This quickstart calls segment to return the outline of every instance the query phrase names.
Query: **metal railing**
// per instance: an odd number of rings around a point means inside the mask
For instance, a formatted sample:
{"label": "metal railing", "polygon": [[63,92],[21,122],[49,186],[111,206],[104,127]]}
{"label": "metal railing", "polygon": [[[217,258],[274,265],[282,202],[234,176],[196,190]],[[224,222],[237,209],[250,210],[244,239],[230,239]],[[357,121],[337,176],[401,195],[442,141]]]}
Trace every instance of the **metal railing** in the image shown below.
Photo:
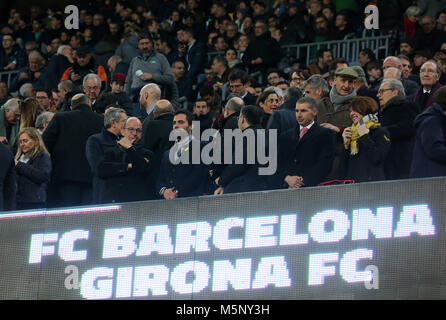
{"label": "metal railing", "polygon": [[[321,48],[329,48],[332,52],[334,57],[342,57],[346,59],[350,62],[358,62],[359,52],[365,48],[369,48],[374,52],[377,59],[382,59],[389,55],[389,46],[390,36],[375,36],[373,37],[368,37],[340,40],[319,42],[307,43],[303,44],[285,45],[281,46],[284,52],[284,56],[288,55],[299,59],[303,58],[306,65],[309,65],[312,61],[316,60],[316,52]],[[215,56],[224,54],[224,52],[211,52],[207,54],[210,61]],[[239,51],[238,54],[239,58],[243,51]]]}
{"label": "metal railing", "polygon": [[0,72],[0,81],[2,82],[6,82],[9,89],[10,87],[10,85],[15,76],[21,71],[17,70],[13,70],[11,71],[6,71]]}

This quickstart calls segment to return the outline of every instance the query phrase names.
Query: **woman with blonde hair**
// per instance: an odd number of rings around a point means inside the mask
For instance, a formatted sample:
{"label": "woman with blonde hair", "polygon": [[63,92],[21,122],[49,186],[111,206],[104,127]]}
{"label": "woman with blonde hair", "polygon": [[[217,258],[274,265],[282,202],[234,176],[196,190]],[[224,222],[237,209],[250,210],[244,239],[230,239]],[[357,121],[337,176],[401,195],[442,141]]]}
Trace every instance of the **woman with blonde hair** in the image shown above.
{"label": "woman with blonde hair", "polygon": [[40,208],[45,207],[46,199],[47,186],[50,180],[51,170],[51,162],[49,154],[39,133],[36,128],[26,127],[19,131],[17,142],[18,148],[15,159],[17,178],[17,208],[20,210]]}
{"label": "woman with blonde hair", "polygon": [[35,126],[35,122],[39,114],[45,111],[40,105],[37,99],[33,98],[26,98],[23,102],[20,107],[21,108],[21,112],[20,129],[22,129],[28,127],[33,127]]}
{"label": "woman with blonde hair", "polygon": [[377,102],[373,98],[361,96],[351,98],[350,105],[350,117],[353,123],[351,127],[345,128],[342,135],[345,147],[341,169],[342,175],[345,179],[351,179],[360,182],[385,180],[384,169],[384,162],[390,150],[390,136],[386,129],[381,126],[376,115],[378,108]]}

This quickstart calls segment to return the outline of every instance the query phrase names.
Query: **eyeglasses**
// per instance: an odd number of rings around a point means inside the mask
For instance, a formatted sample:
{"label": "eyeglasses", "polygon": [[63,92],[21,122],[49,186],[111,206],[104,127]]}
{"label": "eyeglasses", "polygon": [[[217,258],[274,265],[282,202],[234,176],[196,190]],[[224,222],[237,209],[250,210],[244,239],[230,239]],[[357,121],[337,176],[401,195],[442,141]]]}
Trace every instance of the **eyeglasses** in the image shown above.
{"label": "eyeglasses", "polygon": [[100,87],[99,86],[95,86],[93,87],[85,87],[85,91],[93,91],[100,90]]}
{"label": "eyeglasses", "polygon": [[229,89],[240,88],[244,85],[242,84],[237,84],[236,85],[232,85],[228,86],[231,88]]}
{"label": "eyeglasses", "polygon": [[426,73],[433,74],[437,73],[437,71],[432,69],[422,69],[421,68],[420,73]]}
{"label": "eyeglasses", "polygon": [[132,133],[141,134],[142,134],[142,129],[128,128],[125,129],[130,132]]}
{"label": "eyeglasses", "polygon": [[388,88],[386,89],[381,89],[378,91],[378,95],[379,93],[380,95],[384,93],[384,92],[390,90],[394,90],[389,88]]}

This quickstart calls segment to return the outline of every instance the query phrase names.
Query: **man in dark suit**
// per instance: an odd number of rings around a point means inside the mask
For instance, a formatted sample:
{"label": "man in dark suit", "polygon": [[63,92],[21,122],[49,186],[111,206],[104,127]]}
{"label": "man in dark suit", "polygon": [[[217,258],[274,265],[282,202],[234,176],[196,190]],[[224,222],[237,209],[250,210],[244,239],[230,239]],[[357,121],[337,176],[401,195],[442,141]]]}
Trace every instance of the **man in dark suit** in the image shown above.
{"label": "man in dark suit", "polygon": [[[174,109],[171,103],[166,100],[160,100],[156,102],[153,112],[154,120],[146,119],[143,124],[143,132],[142,141],[144,148],[151,150],[154,154],[151,160],[152,166],[154,168],[159,168],[161,163],[161,159],[165,151],[170,149],[174,142],[169,140],[169,135],[172,129],[172,125]],[[155,185],[158,178],[159,170],[152,170],[147,180],[150,196],[153,199],[157,198],[155,189]]]}
{"label": "man in dark suit", "polygon": [[380,106],[378,116],[381,126],[387,129],[391,139],[390,151],[384,162],[384,172],[387,180],[405,179],[409,177],[413,151],[415,132],[413,121],[419,112],[417,104],[411,101],[405,100],[405,92],[402,84],[399,80],[393,79],[384,79],[378,91],[378,95]]}
{"label": "man in dark suit", "polygon": [[238,69],[234,69],[229,76],[229,87],[231,92],[244,100],[245,105],[256,105],[257,100],[257,96],[252,94],[247,91],[248,83],[249,80],[248,75],[245,71]]}
{"label": "man in dark suit", "polygon": [[[176,111],[173,120],[173,129],[175,134],[179,139],[171,149],[164,152],[161,164],[160,172],[157,183],[157,190],[162,198],[167,199],[174,199],[178,197],[190,197],[203,195],[207,186],[208,170],[206,166],[199,161],[198,165],[193,162],[193,153],[200,151],[193,148],[195,144],[192,140],[197,139],[192,136],[192,128],[193,114],[186,110],[181,109]],[[199,140],[196,144],[200,145]]]}
{"label": "man in dark suit", "polygon": [[413,101],[417,103],[420,107],[421,113],[433,104],[433,98],[434,94],[441,86],[439,80],[441,72],[436,62],[432,60],[427,61],[421,66],[420,73],[421,88],[415,93]]}
{"label": "man in dark suit", "polygon": [[[185,63],[186,69],[186,78],[194,83],[196,82],[196,78],[198,74],[202,71],[203,65],[206,60],[206,46],[200,41],[195,39],[195,31],[191,28],[186,28],[183,32],[183,36],[184,40],[187,44],[186,51],[183,59]],[[179,50],[181,47],[179,45]]]}
{"label": "man in dark suit", "polygon": [[315,102],[312,98],[304,97],[297,102],[296,107],[296,115],[298,126],[283,133],[278,140],[278,154],[280,154],[277,173],[272,180],[270,187],[277,188],[298,188],[306,186],[315,186],[324,181],[330,172],[332,167],[335,154],[335,137],[333,132],[329,129],[321,127],[315,120],[318,110]]}
{"label": "man in dark suit", "polygon": [[85,205],[91,203],[92,197],[92,175],[91,170],[86,158],[85,148],[88,137],[93,134],[98,133],[102,130],[103,124],[103,116],[92,112],[90,99],[84,94],[78,94],[72,97],[71,107],[72,111],[57,113],[50,122],[42,137],[48,150],[51,155],[53,167],[52,176],[52,185],[51,189],[56,192],[49,197],[50,205],[61,206]]}
{"label": "man in dark suit", "polygon": [[[215,184],[219,187],[215,190],[214,194],[245,192],[265,190],[266,186],[264,176],[259,175],[259,169],[260,165],[256,155],[254,163],[248,163],[247,159],[252,155],[248,155],[248,150],[255,150],[249,148],[248,143],[254,143],[257,147],[259,146],[258,141],[259,136],[263,135],[261,121],[263,114],[257,106],[249,105],[251,106],[244,106],[241,110],[238,119],[238,128],[249,138],[241,140],[241,145],[236,145],[235,149],[242,152],[243,156],[243,163],[240,164],[236,163],[236,154],[234,153],[232,157],[232,164],[226,165],[221,175],[215,180]],[[250,131],[252,132],[253,140],[249,140]]]}
{"label": "man in dark suit", "polygon": [[17,189],[16,182],[16,176],[14,158],[12,153],[4,143],[0,143],[0,211],[14,210],[16,205],[16,193]]}

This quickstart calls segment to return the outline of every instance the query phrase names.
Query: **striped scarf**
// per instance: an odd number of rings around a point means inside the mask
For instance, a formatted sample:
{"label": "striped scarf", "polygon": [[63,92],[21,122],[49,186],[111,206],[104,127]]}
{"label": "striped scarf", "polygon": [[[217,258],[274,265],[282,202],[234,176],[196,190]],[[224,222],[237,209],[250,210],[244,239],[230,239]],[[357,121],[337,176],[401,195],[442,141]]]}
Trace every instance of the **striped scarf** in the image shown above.
{"label": "striped scarf", "polygon": [[[349,143],[345,144],[346,147],[350,146],[351,154],[351,155],[355,155],[359,153],[359,149],[357,141],[360,137],[358,133],[358,131],[357,127],[354,123],[351,128],[352,134],[352,135],[351,139]],[[376,128],[380,126],[380,124],[376,115],[374,114],[369,114],[365,116],[362,119],[364,123],[368,129],[372,129]]]}

